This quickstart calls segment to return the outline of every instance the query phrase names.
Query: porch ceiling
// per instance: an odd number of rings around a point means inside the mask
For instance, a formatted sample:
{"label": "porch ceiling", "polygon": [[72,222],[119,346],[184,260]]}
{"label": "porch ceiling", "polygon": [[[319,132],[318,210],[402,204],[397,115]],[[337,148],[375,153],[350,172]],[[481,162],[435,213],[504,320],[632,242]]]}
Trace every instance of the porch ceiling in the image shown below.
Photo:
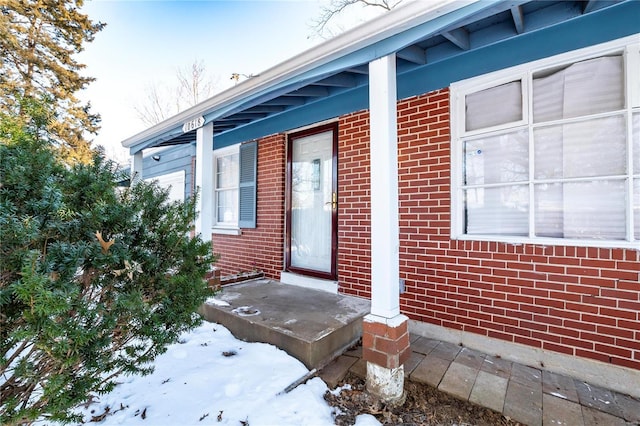
{"label": "porch ceiling", "polygon": [[460,6],[442,15],[435,14],[435,18],[448,17],[435,23],[436,19],[403,30],[385,38],[383,33],[378,40],[371,40],[357,50],[331,60],[322,62],[313,69],[304,70],[277,84],[267,83],[265,87],[238,96],[231,102],[210,103],[206,101],[177,116],[173,123],[161,124],[124,141],[123,146],[130,148],[132,154],[146,148],[187,143],[195,141],[195,131],[182,133],[182,123],[194,117],[203,116],[206,123],[213,121],[214,138],[240,128],[347,92],[368,85],[368,64],[372,59],[396,52],[398,76],[430,66],[463,54],[467,54],[487,46],[530,33],[610,7],[625,0],[607,1],[559,1],[486,1]]}

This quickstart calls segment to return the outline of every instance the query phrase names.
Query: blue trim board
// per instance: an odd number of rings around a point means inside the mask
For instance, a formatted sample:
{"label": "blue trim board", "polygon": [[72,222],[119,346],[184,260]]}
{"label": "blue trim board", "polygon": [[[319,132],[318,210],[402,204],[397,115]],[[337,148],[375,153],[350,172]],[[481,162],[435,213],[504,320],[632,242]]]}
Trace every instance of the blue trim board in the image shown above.
{"label": "blue trim board", "polygon": [[434,34],[462,19],[483,11],[491,10],[497,7],[504,8],[499,0],[487,0],[474,3],[433,19],[397,34],[378,41],[373,41],[368,45],[352,53],[343,55],[305,71],[300,74],[255,93],[249,94],[246,98],[240,99],[227,106],[221,107],[210,113],[205,115],[205,123],[229,113],[236,112],[249,105],[255,104],[268,98],[273,98],[273,94],[283,94],[292,89],[299,88],[311,82],[316,81],[349,68],[365,64],[399,50],[419,40]]}
{"label": "blue trim board", "polygon": [[[554,26],[534,31],[481,48],[453,56],[398,75],[397,88],[398,100],[446,87],[454,82],[547,57],[628,36],[640,32],[640,0],[624,3],[569,20]],[[335,96],[300,106],[218,135],[214,139],[214,148],[219,148],[281,132],[368,108],[368,85],[358,87]]]}
{"label": "blue trim board", "polygon": [[[447,87],[453,82],[580,48],[601,43],[640,32],[640,0],[619,3],[582,16],[573,3],[559,3],[532,13],[524,23],[529,31],[519,35],[508,25],[494,25],[471,34],[471,51],[462,51],[447,42],[427,49],[428,64],[417,68],[398,68],[397,92],[400,99]],[[361,65],[401,49],[446,28],[494,14],[506,8],[502,2],[480,1],[429,21],[390,37],[375,41],[359,50],[320,64],[289,78],[264,87],[228,103],[203,112],[207,123],[227,114],[240,111],[324,77],[348,68]],[[266,136],[368,108],[368,83],[329,97],[319,99],[297,107],[291,107],[282,112],[215,136],[214,147],[218,148]],[[131,154],[182,134],[181,127],[177,126],[130,148]],[[559,22],[548,27],[541,26],[555,20]],[[473,49],[487,42],[491,44]]]}
{"label": "blue trim board", "polygon": [[[192,183],[193,179],[192,172],[192,157],[195,156],[195,146],[191,144],[169,147],[160,151],[156,152],[152,155],[148,155],[143,158],[143,171],[142,175],[143,179],[156,178],[174,172],[181,171],[185,171],[185,195],[190,197],[192,190]],[[160,155],[160,160],[156,161],[151,158],[155,155]]]}
{"label": "blue trim board", "polygon": [[591,14],[570,20],[558,25],[535,31],[466,53],[404,74],[398,80],[398,98],[401,99],[449,86],[451,83],[544,58],[617,39],[638,33],[640,29],[640,1],[633,1],[609,8],[600,10]]}
{"label": "blue trim board", "polygon": [[[226,105],[220,105],[210,112],[203,111],[206,124],[227,114],[236,112],[257,104],[278,94],[283,94],[288,91],[351,67],[366,64],[372,60],[382,57],[409,45],[463,19],[482,11],[489,14],[491,10],[505,7],[500,0],[486,0],[471,4],[438,17],[397,34],[377,41],[373,40],[368,41],[368,45],[359,50],[336,58],[320,64],[287,79],[268,86],[249,94],[245,97],[232,101]],[[130,147],[130,153],[133,154],[141,150],[169,140],[182,133],[181,126],[177,126],[173,128]]]}
{"label": "blue trim board", "polygon": [[[187,144],[168,148],[161,151],[156,152],[152,155],[148,155],[143,158],[143,179],[151,178],[167,174],[181,170],[186,170],[188,175],[191,171],[191,157],[196,155],[195,146],[191,144]],[[161,158],[157,161],[152,159],[155,155]]]}

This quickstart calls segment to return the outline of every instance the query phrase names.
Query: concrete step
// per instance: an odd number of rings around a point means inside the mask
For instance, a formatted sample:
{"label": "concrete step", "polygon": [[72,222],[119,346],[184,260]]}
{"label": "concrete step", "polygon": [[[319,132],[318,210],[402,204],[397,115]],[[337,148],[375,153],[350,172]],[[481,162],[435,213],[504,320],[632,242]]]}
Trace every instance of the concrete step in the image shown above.
{"label": "concrete step", "polygon": [[205,320],[222,324],[238,338],[247,341],[273,344],[303,362],[309,369],[322,367],[341,353],[360,338],[362,331],[362,319],[370,310],[370,304],[368,300],[290,285],[267,279],[258,279],[239,284],[224,286],[212,302],[205,303],[200,310]]}

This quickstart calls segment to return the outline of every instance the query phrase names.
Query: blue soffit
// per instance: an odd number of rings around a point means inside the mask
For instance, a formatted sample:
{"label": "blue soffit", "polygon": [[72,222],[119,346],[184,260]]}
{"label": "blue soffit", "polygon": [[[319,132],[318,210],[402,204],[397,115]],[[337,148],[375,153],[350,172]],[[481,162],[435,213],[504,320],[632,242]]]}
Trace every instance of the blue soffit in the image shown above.
{"label": "blue soffit", "polygon": [[475,2],[444,2],[429,10],[424,7],[427,2],[411,2],[275,67],[124,141],[132,154],[151,147],[189,143],[195,141],[195,131],[183,132],[182,124],[201,115],[206,123],[213,122],[215,147],[220,147],[305,125],[368,107],[368,62],[395,52],[397,61],[399,99],[447,86],[454,81],[540,58],[638,33],[640,29],[640,1],[504,1],[484,0]]}

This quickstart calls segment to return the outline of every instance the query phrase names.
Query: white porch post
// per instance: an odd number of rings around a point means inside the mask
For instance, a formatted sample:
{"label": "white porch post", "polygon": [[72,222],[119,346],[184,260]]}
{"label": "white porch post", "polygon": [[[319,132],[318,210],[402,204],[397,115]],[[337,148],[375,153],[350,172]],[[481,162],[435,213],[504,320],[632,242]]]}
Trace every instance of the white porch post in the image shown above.
{"label": "white porch post", "polygon": [[372,269],[371,314],[366,316],[363,323],[363,355],[367,361],[367,388],[386,401],[399,401],[403,396],[404,371],[402,363],[410,356],[407,317],[400,314],[399,299],[399,240],[397,124],[396,60],[395,53],[371,62],[369,66],[371,208],[371,255]]}
{"label": "white porch post", "polygon": [[143,152],[144,151],[140,150],[133,155],[131,167],[131,183],[135,179],[142,180],[143,172]]}
{"label": "white porch post", "polygon": [[369,63],[370,79],[370,136],[371,204],[372,296],[371,313],[381,317],[390,318],[399,314],[399,260],[398,255],[399,239],[398,188],[397,157],[397,125],[395,55],[390,55]]}
{"label": "white porch post", "polygon": [[200,234],[203,241],[211,241],[212,220],[213,210],[213,123],[209,123],[201,127],[196,130],[196,152],[195,185],[199,192],[199,196],[197,204],[198,217],[196,218],[195,227],[196,235]]}

